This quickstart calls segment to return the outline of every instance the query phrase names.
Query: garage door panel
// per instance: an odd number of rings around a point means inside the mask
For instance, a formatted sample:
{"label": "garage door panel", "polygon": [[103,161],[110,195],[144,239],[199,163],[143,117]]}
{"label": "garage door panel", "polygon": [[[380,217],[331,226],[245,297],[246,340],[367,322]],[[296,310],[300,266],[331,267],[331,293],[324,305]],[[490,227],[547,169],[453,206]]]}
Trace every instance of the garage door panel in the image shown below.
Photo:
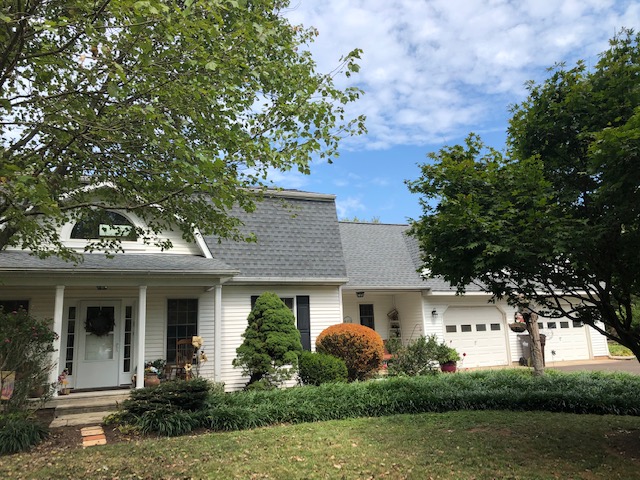
{"label": "garage door panel", "polygon": [[547,362],[577,360],[587,359],[590,358],[589,348],[586,327],[578,322],[556,319],[541,318],[539,324],[542,323],[543,328],[540,329],[540,333],[546,335],[545,358]]}
{"label": "garage door panel", "polygon": [[462,367],[474,367],[498,365],[506,365],[508,362],[507,347],[501,312],[494,307],[477,307],[473,308],[451,307],[444,313],[445,335],[446,343],[456,349],[461,355],[466,353],[462,363]]}

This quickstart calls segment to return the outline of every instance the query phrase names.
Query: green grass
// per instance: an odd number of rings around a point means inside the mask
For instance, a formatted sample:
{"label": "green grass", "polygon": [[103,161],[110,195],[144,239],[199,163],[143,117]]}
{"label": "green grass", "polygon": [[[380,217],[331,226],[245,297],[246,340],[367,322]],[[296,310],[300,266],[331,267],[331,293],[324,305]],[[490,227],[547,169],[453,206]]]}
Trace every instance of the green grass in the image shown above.
{"label": "green grass", "polygon": [[490,479],[499,478],[522,479],[629,479],[640,478],[640,417],[583,415],[539,412],[483,411],[456,412],[365,418],[281,426],[242,431],[163,439],[154,439],[82,449],[57,451],[43,458],[37,451],[0,458],[0,477],[5,478],[122,478],[317,479],[335,478],[354,479],[377,478],[402,479]]}

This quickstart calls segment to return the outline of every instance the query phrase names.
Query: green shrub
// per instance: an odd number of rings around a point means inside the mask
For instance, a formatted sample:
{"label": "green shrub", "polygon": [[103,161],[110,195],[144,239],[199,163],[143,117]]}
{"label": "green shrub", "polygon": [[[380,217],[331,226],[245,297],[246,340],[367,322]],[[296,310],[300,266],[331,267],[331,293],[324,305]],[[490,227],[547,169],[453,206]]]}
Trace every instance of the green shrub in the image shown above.
{"label": "green shrub", "polygon": [[48,435],[48,429],[42,425],[34,418],[26,414],[19,413],[0,415],[0,455],[11,454],[27,450],[45,439]]}
{"label": "green shrub", "polygon": [[237,355],[233,362],[233,366],[242,368],[243,374],[249,376],[248,386],[265,378],[267,383],[275,386],[292,377],[297,370],[298,355],[303,351],[300,338],[300,334],[296,327],[294,314],[275,293],[265,292],[257,300],[248,318],[248,325],[243,335],[243,342],[236,350]]}
{"label": "green shrub", "polygon": [[127,413],[135,417],[142,416],[145,412],[160,409],[169,409],[175,411],[196,411],[204,408],[209,397],[212,386],[210,382],[202,377],[189,380],[179,380],[163,382],[157,386],[141,389],[136,389],[131,392],[131,397],[123,402],[123,407]]}
{"label": "green shrub", "polygon": [[341,359],[345,362],[348,372],[348,381],[364,380],[373,376],[379,371],[383,360],[384,350],[382,339],[374,330],[361,325],[344,323],[331,326],[321,332],[316,341],[316,348],[319,353],[329,354]]}
{"label": "green shrub", "polygon": [[299,361],[299,374],[301,382],[305,385],[318,385],[331,382],[346,382],[348,375],[347,367],[343,360],[333,356],[317,352],[312,352],[304,351],[301,355]]}
{"label": "green shrub", "polygon": [[437,360],[441,347],[435,335],[428,336],[430,337],[421,336],[406,346],[397,349],[394,357],[389,363],[388,373],[393,376],[398,375],[406,375],[411,376],[420,375],[438,372],[438,364]]}

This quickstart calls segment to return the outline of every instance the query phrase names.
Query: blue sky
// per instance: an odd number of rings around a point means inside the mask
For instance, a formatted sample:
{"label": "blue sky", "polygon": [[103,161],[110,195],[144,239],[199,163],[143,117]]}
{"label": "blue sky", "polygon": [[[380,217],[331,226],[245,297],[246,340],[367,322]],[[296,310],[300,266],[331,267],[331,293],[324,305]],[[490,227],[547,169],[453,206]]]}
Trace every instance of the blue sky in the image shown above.
{"label": "blue sky", "polygon": [[368,135],[343,141],[339,158],[331,165],[316,161],[309,176],[292,173],[274,175],[272,180],[282,187],[335,194],[339,217],[369,219],[377,216],[383,223],[407,223],[407,218],[418,218],[421,213],[417,196],[408,193],[404,180],[419,177],[418,164],[426,161],[426,154],[443,146],[461,143],[470,131],[477,133],[491,146],[502,150],[509,117],[509,106],[526,98],[525,81],[541,82],[546,76],[546,69],[559,61],[571,66],[580,58],[593,65],[612,36],[623,27],[640,30],[640,2],[617,0],[293,0],[286,14],[292,23],[317,27],[320,35],[310,48],[321,72],[329,72],[337,65],[340,56],[357,47],[364,50],[359,74],[339,81],[341,87],[355,85],[366,91],[361,100],[349,107],[350,113],[367,115]]}

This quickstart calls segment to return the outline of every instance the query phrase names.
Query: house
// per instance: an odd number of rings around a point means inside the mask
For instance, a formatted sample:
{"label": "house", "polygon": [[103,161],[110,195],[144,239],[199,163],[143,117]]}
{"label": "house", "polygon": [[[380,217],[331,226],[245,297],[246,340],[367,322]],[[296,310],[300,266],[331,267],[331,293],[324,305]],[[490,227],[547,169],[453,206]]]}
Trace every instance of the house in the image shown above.
{"label": "house", "polygon": [[[487,304],[488,295],[473,290],[461,298],[440,280],[423,280],[418,273],[418,250],[416,241],[406,235],[407,225],[341,223],[336,219],[335,196],[294,191],[273,191],[249,213],[240,210],[233,212],[244,222],[243,235],[255,234],[255,242],[240,242],[196,235],[196,242],[186,242],[178,232],[167,231],[164,238],[172,242],[173,248],[165,252],[136,238],[132,227],[142,225],[142,220],[129,212],[108,212],[110,229],[97,222],[79,222],[61,227],[62,242],[81,252],[89,239],[104,235],[121,237],[124,252],[108,257],[101,253],[83,253],[83,261],[75,265],[55,257],[41,259],[14,248],[0,252],[0,305],[8,309],[24,306],[35,316],[52,319],[52,328],[57,332],[58,370],[51,373],[51,382],[67,367],[69,386],[75,389],[108,389],[132,384],[132,375],[147,361],[175,358],[177,339],[200,335],[208,361],[199,368],[202,376],[224,383],[228,390],[240,389],[247,381],[232,364],[253,303],[262,292],[275,291],[294,312],[304,348],[313,349],[317,335],[328,326],[345,321],[370,325],[384,337],[400,336],[406,343],[422,334],[436,334],[466,354],[465,366],[512,364],[521,357],[521,344],[507,326],[514,312],[504,304]],[[549,332],[546,351],[555,350],[553,361],[606,355],[606,341],[586,328],[565,322],[543,319],[544,333]],[[142,387],[143,378],[139,374],[135,386]]]}
{"label": "house", "polygon": [[[465,295],[461,296],[446,282],[437,278],[422,279],[418,272],[420,265],[418,241],[407,234],[408,225],[363,224],[341,222],[340,232],[347,269],[348,282],[342,287],[345,321],[365,324],[374,328],[385,339],[396,336],[406,343],[422,335],[436,335],[463,355],[462,368],[508,365],[517,364],[526,353],[528,335],[512,332],[507,326],[513,322],[516,310],[503,301],[489,302],[490,296],[474,285],[468,285]],[[540,332],[546,336],[545,354],[546,362],[589,359],[608,355],[606,337],[578,322],[539,317]]]}

